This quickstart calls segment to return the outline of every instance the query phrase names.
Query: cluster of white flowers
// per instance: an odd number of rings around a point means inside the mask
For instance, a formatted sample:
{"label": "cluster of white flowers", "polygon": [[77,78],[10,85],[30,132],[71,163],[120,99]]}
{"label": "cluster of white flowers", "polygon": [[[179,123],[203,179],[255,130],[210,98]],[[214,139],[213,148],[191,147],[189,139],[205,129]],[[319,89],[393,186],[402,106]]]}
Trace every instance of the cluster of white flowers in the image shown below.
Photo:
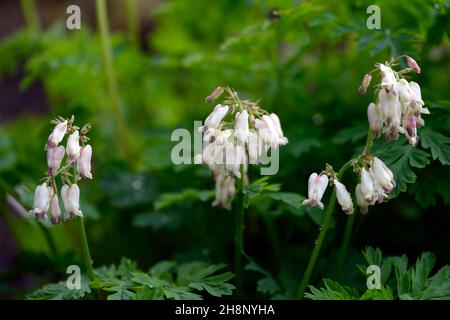
{"label": "cluster of white flowers", "polygon": [[206,119],[203,126],[199,128],[203,135],[202,153],[195,156],[195,163],[202,163],[208,165],[216,182],[216,198],[212,205],[229,208],[236,191],[235,179],[246,179],[248,164],[259,164],[262,158],[268,151],[277,149],[288,142],[282,131],[280,121],[276,113],[269,114],[255,103],[248,101],[241,101],[235,92],[229,88],[218,87],[207,99],[210,104],[225,91],[229,94],[223,105],[219,103]]}
{"label": "cluster of white flowers", "polygon": [[[71,219],[75,216],[83,216],[79,203],[80,194],[80,190],[77,184],[78,180],[83,178],[92,179],[91,168],[92,147],[88,144],[84,145],[89,139],[86,135],[90,129],[90,125],[86,125],[81,129],[73,125],[74,118],[69,119],[58,118],[51,122],[55,125],[44,148],[47,153],[48,174],[43,183],[37,186],[34,195],[34,202],[33,209],[29,212],[34,213],[37,219],[48,220],[47,211],[50,215],[51,224],[59,224],[61,221],[61,210],[59,204],[58,194],[56,178],[59,174],[63,183],[61,190],[61,196],[65,211],[65,220]],[[67,133],[69,134],[67,141],[66,147],[60,145]],[[61,165],[66,154],[67,156],[66,163],[62,168]],[[71,172],[76,173],[74,177]],[[80,140],[82,144],[80,147]]]}
{"label": "cluster of white flowers", "polygon": [[383,161],[376,157],[373,157],[370,164],[369,170],[362,168],[360,174],[360,183],[357,184],[355,192],[357,204],[360,208],[361,213],[366,214],[368,211],[368,206],[383,202],[388,198],[388,194],[395,188],[396,184],[392,171],[387,167]]}
{"label": "cluster of white flowers", "polygon": [[[394,189],[396,185],[392,171],[377,157],[371,157],[367,162],[368,169],[364,166],[358,169],[360,182],[357,184],[355,192],[356,198],[356,203],[363,214],[367,213],[369,205],[373,205],[376,203],[382,203],[388,198],[388,194]],[[311,174],[308,181],[308,198],[303,201],[303,205],[324,209],[322,198],[330,181],[335,188],[336,196],[337,200],[343,211],[347,214],[351,214],[355,211],[351,195],[347,190],[344,184],[339,181],[332,169],[329,168],[319,176],[316,172]]]}
{"label": "cluster of white flowers", "polygon": [[[420,86],[415,82],[408,82],[403,76],[411,71],[420,73],[420,68],[413,58],[406,56],[407,62],[409,67],[398,72],[392,70],[395,60],[381,64],[377,64],[377,70],[379,70],[381,77],[381,82],[377,97],[378,102],[369,104],[367,112],[369,123],[374,138],[380,137],[381,133],[385,133],[386,139],[389,141],[397,139],[400,133],[407,137],[410,144],[414,145],[418,143],[417,128],[424,126],[424,121],[420,114],[430,114],[429,110],[423,107],[425,102],[422,99]],[[366,74],[363,79],[359,89],[361,93],[365,93],[372,77],[370,74]]]}
{"label": "cluster of white flowers", "polygon": [[[415,145],[418,141],[417,128],[425,124],[420,114],[429,114],[428,109],[423,107],[424,103],[422,99],[419,85],[413,81],[409,82],[403,78],[405,74],[412,71],[420,73],[421,69],[414,59],[406,55],[408,67],[398,72],[394,71],[392,67],[399,58],[394,58],[384,64],[377,64],[375,69],[363,77],[359,90],[362,95],[366,93],[372,79],[372,73],[376,71],[380,72],[381,84],[376,89],[377,102],[370,104],[367,111],[370,129],[373,138],[379,138],[384,132],[388,141],[397,139],[400,133],[405,134],[411,144]],[[362,213],[366,215],[369,206],[386,201],[390,192],[395,188],[396,184],[392,171],[377,157],[370,155],[370,149],[372,141],[369,136],[363,153],[355,159],[350,160],[347,164],[353,166],[353,171],[358,174],[358,183],[355,190],[356,204]],[[335,186],[336,198],[342,209],[347,214],[352,214],[354,210],[353,200],[346,187],[338,180],[338,176],[328,164],[326,169],[319,175],[315,173],[311,174],[308,181],[308,198],[303,201],[303,205],[324,208],[322,198],[329,183]]]}

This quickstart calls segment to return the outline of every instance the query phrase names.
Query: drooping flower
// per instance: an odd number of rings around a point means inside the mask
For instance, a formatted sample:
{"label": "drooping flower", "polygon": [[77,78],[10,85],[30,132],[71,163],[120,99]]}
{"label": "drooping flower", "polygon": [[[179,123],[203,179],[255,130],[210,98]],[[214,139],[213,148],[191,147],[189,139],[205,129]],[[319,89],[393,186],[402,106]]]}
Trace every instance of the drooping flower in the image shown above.
{"label": "drooping flower", "polygon": [[385,192],[391,192],[394,188],[396,184],[394,178],[392,171],[378,158],[374,157],[372,161],[372,164],[370,169],[373,180],[376,184],[380,185]]}
{"label": "drooping flower", "polygon": [[68,121],[66,120],[57,124],[50,135],[49,134],[47,145],[46,143],[45,149],[56,147],[61,142],[65,135],[67,130],[68,125]]}
{"label": "drooping flower", "polygon": [[216,188],[215,199],[212,206],[219,206],[228,209],[230,209],[231,202],[236,192],[235,187],[235,180],[231,176],[225,175],[218,175],[216,178]]}
{"label": "drooping flower", "polygon": [[258,134],[255,130],[251,130],[248,137],[248,147],[249,163],[252,164],[258,164],[260,160],[260,157],[262,153],[262,143],[260,143],[260,139]]}
{"label": "drooping flower", "polygon": [[48,211],[49,207],[50,198],[52,191],[52,190],[45,182],[35,188],[34,198],[34,202],[33,209],[29,212],[35,214],[36,218],[39,219],[47,219],[47,215],[45,213]]}
{"label": "drooping flower", "polygon": [[334,183],[336,192],[336,198],[342,209],[346,214],[352,214],[354,210],[353,205],[353,204],[350,193],[349,193],[344,185],[336,179],[333,179]]}
{"label": "drooping flower", "polygon": [[406,56],[407,63],[410,68],[414,71],[419,74],[421,73],[421,69],[420,67],[414,59],[408,56]]}
{"label": "drooping flower", "polygon": [[68,136],[67,143],[66,152],[67,154],[70,162],[74,162],[79,158],[81,150],[81,148],[79,144],[79,134],[78,129]]}
{"label": "drooping flower", "polygon": [[61,221],[61,211],[57,194],[55,194],[51,197],[49,209],[50,213],[50,219],[52,224],[55,225],[60,223]]}
{"label": "drooping flower", "polygon": [[77,184],[73,184],[69,187],[68,185],[64,185],[61,190],[61,194],[65,210],[65,220],[68,220],[72,218],[76,215],[83,217],[83,213],[80,209],[79,200],[80,194],[80,190]]}
{"label": "drooping flower", "polygon": [[275,129],[276,133],[277,131],[278,141],[279,145],[285,145],[288,143],[288,139],[284,136],[279,118],[275,113],[271,113],[270,116],[271,120],[272,119]]}
{"label": "drooping flower", "polygon": [[79,177],[84,178],[92,179],[91,168],[92,147],[89,145],[85,145],[87,146],[82,147],[80,152],[80,156],[78,160],[77,161],[77,172]]}
{"label": "drooping flower", "polygon": [[328,177],[325,175],[319,175],[316,173],[312,173],[308,180],[308,199],[305,199],[301,204],[304,205],[314,207],[319,207],[323,210],[324,206],[321,200],[326,189],[328,184]]}
{"label": "drooping flower", "polygon": [[204,131],[206,131],[210,129],[214,129],[218,127],[223,118],[225,117],[228,112],[229,108],[227,105],[223,106],[220,104],[218,104],[211,113],[206,119],[204,123]]}
{"label": "drooping flower", "polygon": [[378,138],[381,134],[382,129],[384,120],[381,108],[379,104],[370,103],[367,112],[368,118],[370,129],[371,129],[373,138]]}
{"label": "drooping flower", "polygon": [[249,131],[248,113],[245,109],[241,112],[237,112],[236,116],[236,120],[235,133],[238,140],[240,142],[244,144],[248,141]]}
{"label": "drooping flower", "polygon": [[54,176],[59,168],[63,159],[65,154],[65,150],[64,146],[57,146],[55,147],[47,148],[47,162],[49,170],[48,172],[50,176]]}
{"label": "drooping flower", "polygon": [[373,181],[368,171],[364,168],[362,168],[361,173],[361,192],[365,200],[370,202],[373,198],[374,187],[373,186]]}
{"label": "drooping flower", "polygon": [[361,190],[361,183],[358,183],[355,190],[356,200],[357,204],[360,209],[360,212],[363,214],[367,214],[368,210],[369,202],[365,199],[362,191]]}
{"label": "drooping flower", "polygon": [[394,90],[388,91],[381,89],[379,92],[379,101],[383,116],[386,126],[384,131],[386,134],[386,140],[391,141],[397,139],[399,134],[405,132],[401,126],[401,112],[402,114],[401,105],[398,97],[398,93]]}
{"label": "drooping flower", "polygon": [[381,74],[381,80],[382,78],[381,86],[388,92],[393,90],[395,86],[396,82],[396,78],[393,69],[389,66],[385,64],[378,64],[379,69]]}

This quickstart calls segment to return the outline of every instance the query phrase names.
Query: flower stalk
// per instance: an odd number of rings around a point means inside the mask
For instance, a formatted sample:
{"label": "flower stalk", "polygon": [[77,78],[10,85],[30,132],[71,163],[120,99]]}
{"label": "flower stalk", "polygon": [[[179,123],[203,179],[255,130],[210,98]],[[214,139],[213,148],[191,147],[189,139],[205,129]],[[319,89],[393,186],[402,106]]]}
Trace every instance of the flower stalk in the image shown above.
{"label": "flower stalk", "polygon": [[389,193],[395,188],[396,184],[393,173],[382,160],[371,154],[373,139],[379,138],[384,132],[387,142],[398,139],[399,134],[404,134],[411,145],[416,145],[419,138],[417,134],[417,128],[425,125],[421,114],[429,114],[429,110],[423,107],[424,103],[421,96],[420,86],[414,82],[409,82],[402,77],[409,72],[421,73],[420,66],[411,58],[406,56],[409,68],[398,71],[393,69],[400,57],[392,58],[383,64],[377,63],[375,69],[365,75],[358,90],[362,94],[366,93],[372,79],[372,72],[379,72],[381,84],[375,86],[375,102],[370,103],[367,109],[369,128],[363,152],[357,157],[347,162],[336,174],[329,164],[321,174],[312,173],[308,181],[308,199],[303,201],[303,205],[324,208],[321,200],[328,182],[334,187],[321,229],[300,285],[297,297],[302,299],[313,270],[325,236],[327,231],[336,200],[346,214],[350,216],[347,221],[342,242],[339,251],[338,270],[345,260],[355,220],[354,205],[351,194],[340,180],[343,174],[349,166],[353,166],[353,172],[357,175],[358,183],[355,189],[356,203],[362,214],[367,214],[369,206],[386,201],[389,197]]}

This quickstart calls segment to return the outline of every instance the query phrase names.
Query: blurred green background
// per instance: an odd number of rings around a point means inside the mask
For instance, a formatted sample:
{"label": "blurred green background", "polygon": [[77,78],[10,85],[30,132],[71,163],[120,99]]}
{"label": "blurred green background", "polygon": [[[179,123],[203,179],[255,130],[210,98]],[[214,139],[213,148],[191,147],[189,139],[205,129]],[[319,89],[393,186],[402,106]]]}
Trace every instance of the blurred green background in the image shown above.
{"label": "blurred green background", "polygon": [[[372,69],[375,62],[383,62],[393,55],[409,54],[421,65],[422,73],[412,79],[421,85],[423,99],[431,111],[418,135],[428,137],[418,144],[421,161],[417,162],[407,146],[399,166],[402,173],[401,194],[388,202],[371,208],[367,216],[358,215],[348,263],[336,279],[352,279],[361,249],[368,245],[381,248],[385,255],[407,255],[414,259],[424,250],[436,254],[440,266],[450,263],[449,241],[450,161],[450,98],[448,77],[450,70],[450,41],[449,1],[405,0],[401,1],[199,0],[107,1],[113,67],[118,98],[111,95],[105,70],[94,1],[66,1],[36,0],[36,10],[26,11],[19,1],[7,0],[0,4],[0,298],[19,298],[46,283],[64,279],[66,266],[81,261],[80,243],[72,223],[63,223],[55,227],[38,223],[22,213],[31,208],[33,191],[46,167],[44,146],[51,127],[49,122],[54,116],[75,117],[78,124],[92,123],[91,141],[94,151],[93,180],[81,183],[82,210],[86,215],[87,230],[95,265],[117,263],[122,256],[134,259],[143,269],[161,260],[172,259],[182,262],[197,260],[233,264],[233,212],[211,207],[210,191],[215,187],[207,169],[193,165],[174,166],[171,162],[171,132],[177,128],[186,128],[193,132],[193,120],[203,120],[212,109],[203,100],[218,85],[228,85],[237,90],[242,98],[257,100],[270,111],[278,114],[290,143],[280,151],[280,172],[269,181],[281,184],[281,191],[305,195],[309,173],[321,171],[327,162],[338,168],[363,147],[367,127],[366,110],[373,95],[360,96],[357,89],[363,75]],[[294,294],[315,240],[323,212],[299,207],[262,197],[246,214],[245,248],[248,254],[275,277],[286,297]],[[318,266],[322,274],[331,274],[345,223],[345,215],[337,210]],[[270,294],[255,287],[262,274],[248,270],[245,274],[246,297],[267,298]],[[81,9],[82,30],[66,30],[66,7],[76,3]],[[375,3],[381,8],[381,30],[366,29],[367,7]],[[256,179],[259,171],[254,168],[250,178]],[[381,147],[385,141],[377,141],[374,148]],[[316,274],[312,281],[317,284],[321,277]],[[405,144],[403,136],[397,144]],[[423,141],[435,141],[431,146]]]}

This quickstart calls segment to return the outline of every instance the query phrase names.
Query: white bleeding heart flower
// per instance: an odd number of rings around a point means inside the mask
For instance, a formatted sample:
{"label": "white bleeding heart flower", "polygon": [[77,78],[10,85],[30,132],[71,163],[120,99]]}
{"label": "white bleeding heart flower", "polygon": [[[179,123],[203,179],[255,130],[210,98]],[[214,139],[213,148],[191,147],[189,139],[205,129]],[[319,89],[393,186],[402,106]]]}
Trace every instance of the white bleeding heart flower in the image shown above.
{"label": "white bleeding heart flower", "polygon": [[82,147],[80,152],[80,156],[77,161],[77,172],[79,177],[84,178],[92,179],[91,168],[92,147],[89,145],[85,145],[87,146]]}
{"label": "white bleeding heart flower", "polygon": [[45,213],[48,211],[50,202],[50,198],[52,194],[53,193],[51,188],[47,186],[48,185],[45,182],[35,188],[34,199],[33,209],[29,212],[35,214],[36,218],[44,220],[45,219],[47,219],[47,215]]}
{"label": "white bleeding heart flower", "polygon": [[242,112],[237,112],[236,117],[235,133],[238,140],[239,141],[244,144],[248,141],[249,131],[249,122],[248,120],[249,116],[247,111],[243,110]]}
{"label": "white bleeding heart flower", "polygon": [[361,183],[358,183],[355,190],[356,200],[356,202],[359,208],[360,208],[360,212],[363,214],[367,214],[368,210],[369,203],[365,198],[363,193],[361,190]]}
{"label": "white bleeding heart flower", "polygon": [[50,219],[52,224],[55,225],[60,223],[61,221],[61,211],[57,194],[55,194],[51,197],[49,209],[50,213]]}
{"label": "white bleeding heart flower", "polygon": [[374,194],[373,195],[374,191],[373,181],[371,176],[368,171],[364,168],[361,171],[361,186],[360,188],[364,198],[367,201],[372,201]]}
{"label": "white bleeding heart flower", "polygon": [[381,83],[382,88],[383,88],[388,91],[392,91],[394,88],[396,84],[396,78],[395,73],[392,68],[384,64],[378,64],[378,67],[381,73],[382,82]]}
{"label": "white bleeding heart flower", "polygon": [[308,199],[305,199],[301,204],[304,205],[314,207],[319,207],[323,210],[324,206],[321,201],[328,184],[328,177],[325,175],[319,175],[316,173],[312,173],[308,180]]}
{"label": "white bleeding heart flower", "polygon": [[227,105],[223,106],[220,104],[218,104],[211,113],[206,119],[204,125],[204,129],[205,131],[212,128],[217,128],[221,122],[228,112],[229,108]]}
{"label": "white bleeding heart flower", "polygon": [[403,123],[402,124],[405,129],[405,134],[407,138],[409,143],[412,145],[416,145],[418,141],[417,130],[417,118],[415,115],[411,114],[406,114],[404,117]]}
{"label": "white bleeding heart flower", "polygon": [[275,113],[271,113],[270,115],[270,119],[271,118],[275,128],[276,133],[277,131],[278,141],[279,145],[285,145],[288,143],[288,139],[284,136],[279,118]]}
{"label": "white bleeding heart flower", "polygon": [[249,134],[248,141],[248,149],[249,163],[252,164],[258,164],[260,160],[260,157],[262,153],[262,148],[263,146],[260,140],[260,138],[257,132],[253,130],[251,130]]}
{"label": "white bleeding heart flower", "polygon": [[401,102],[402,106],[402,112],[405,112],[407,107],[409,106],[411,102],[415,95],[415,94],[411,87],[410,86],[409,82],[404,79],[399,79],[401,80],[397,81],[396,88],[395,88],[398,93],[400,102]]}
{"label": "white bleeding heart flower", "polygon": [[336,192],[336,198],[342,209],[346,214],[352,214],[354,210],[353,205],[353,204],[350,193],[349,193],[344,185],[336,179],[334,179],[334,183]]}
{"label": "white bleeding heart flower", "polygon": [[66,152],[68,156],[70,162],[74,162],[78,159],[80,155],[81,149],[79,142],[79,134],[78,129],[71,134],[69,136],[67,142]]}
{"label": "white bleeding heart flower", "polygon": [[83,217],[83,213],[80,209],[79,200],[80,194],[80,190],[77,184],[73,184],[69,187],[68,185],[64,185],[61,190],[61,194],[65,210],[65,219],[67,220],[72,218],[77,215],[78,216]]}
{"label": "white bleeding heart flower", "polygon": [[401,116],[402,112],[401,105],[399,100],[398,93],[394,90],[388,92],[385,90],[381,89],[378,96],[379,98],[379,102],[382,112],[383,117],[386,125],[385,129],[386,137],[387,141],[397,140],[399,133],[404,133],[404,129],[401,126]]}
{"label": "white bleeding heart flower", "polygon": [[218,175],[216,178],[216,194],[215,199],[212,206],[219,206],[223,208],[230,209],[230,205],[236,191],[235,186],[235,180],[231,176],[225,175]]}
{"label": "white bleeding heart flower", "polygon": [[370,103],[367,110],[367,114],[370,128],[371,129],[373,138],[375,139],[380,137],[383,126],[384,120],[381,108],[379,104]]}
{"label": "white bleeding heart flower", "polygon": [[391,192],[394,188],[396,184],[394,178],[392,171],[378,158],[374,156],[372,163],[371,168],[370,168],[373,179],[376,184],[380,185],[385,192]]}
{"label": "white bleeding heart flower", "polygon": [[57,124],[50,135],[49,134],[47,145],[46,143],[45,149],[56,147],[63,139],[66,133],[68,125],[68,121],[66,120]]}
{"label": "white bleeding heart flower", "polygon": [[54,176],[60,167],[62,160],[63,159],[65,154],[65,150],[64,146],[57,146],[55,147],[47,148],[47,159],[48,169],[49,167],[48,173],[50,176]]}

